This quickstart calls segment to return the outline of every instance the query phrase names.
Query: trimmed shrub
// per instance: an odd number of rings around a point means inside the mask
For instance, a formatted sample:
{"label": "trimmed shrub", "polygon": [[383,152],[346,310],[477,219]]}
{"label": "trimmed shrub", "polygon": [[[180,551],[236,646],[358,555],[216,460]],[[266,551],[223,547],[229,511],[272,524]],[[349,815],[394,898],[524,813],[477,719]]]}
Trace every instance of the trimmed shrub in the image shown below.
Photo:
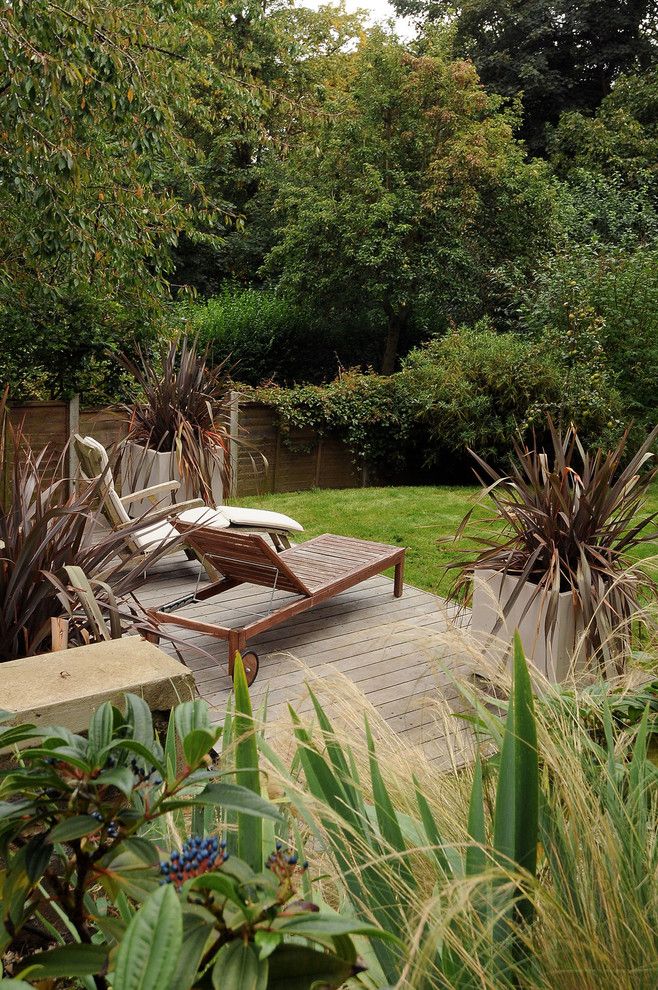
{"label": "trimmed shrub", "polygon": [[344,361],[360,361],[364,356],[368,361],[370,333],[365,327],[356,332],[345,324],[328,324],[310,307],[296,305],[268,288],[225,288],[222,293],[203,304],[183,307],[182,312],[201,342],[209,347],[211,359],[217,363],[226,361],[234,376],[248,385],[255,386],[268,382],[290,385],[296,382],[322,382],[334,376]]}

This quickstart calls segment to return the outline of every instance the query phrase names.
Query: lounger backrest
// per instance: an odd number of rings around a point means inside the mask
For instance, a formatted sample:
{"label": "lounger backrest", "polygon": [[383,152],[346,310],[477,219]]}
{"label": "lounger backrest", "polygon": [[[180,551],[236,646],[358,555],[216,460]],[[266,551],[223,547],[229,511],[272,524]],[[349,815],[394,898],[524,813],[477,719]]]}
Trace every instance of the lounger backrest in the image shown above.
{"label": "lounger backrest", "polygon": [[194,526],[178,520],[173,525],[186,536],[186,542],[206,558],[225,576],[240,581],[309,596],[313,593],[287,564],[283,554],[277,553],[262,535],[254,533],[240,533],[233,531]]}
{"label": "lounger backrest", "polygon": [[[82,474],[85,480],[92,481],[100,477],[100,510],[113,530],[131,521],[130,517],[123,504],[116,490],[106,450],[102,444],[93,437],[76,434],[73,441],[80,464]],[[141,549],[131,536],[127,536],[127,542],[136,553]]]}

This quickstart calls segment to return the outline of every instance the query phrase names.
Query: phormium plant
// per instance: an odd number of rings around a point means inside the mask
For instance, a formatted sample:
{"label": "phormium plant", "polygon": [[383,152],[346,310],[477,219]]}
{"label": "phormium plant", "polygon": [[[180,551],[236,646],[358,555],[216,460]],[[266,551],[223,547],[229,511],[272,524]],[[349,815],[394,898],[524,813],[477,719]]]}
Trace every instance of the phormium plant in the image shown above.
{"label": "phormium plant", "polygon": [[183,480],[188,480],[207,504],[214,505],[212,490],[212,476],[215,469],[220,471],[224,489],[228,490],[230,462],[228,455],[228,432],[221,404],[227,390],[224,365],[211,369],[207,362],[207,350],[200,353],[195,342],[184,336],[171,342],[162,352],[159,364],[141,353],[138,364],[121,354],[118,359],[136,380],[139,392],[133,405],[121,407],[129,414],[129,430],[126,441],[160,452],[170,454]]}
{"label": "phormium plant", "polygon": [[[0,662],[21,658],[50,650],[52,643],[53,623],[62,620],[66,625],[69,645],[79,645],[93,641],[118,637],[129,628],[135,631],[153,631],[153,623],[127,603],[126,596],[144,580],[144,563],[121,570],[117,550],[125,541],[126,531],[108,532],[96,541],[85,540],[85,532],[94,514],[94,506],[100,494],[100,480],[70,494],[60,461],[49,471],[47,450],[34,454],[21,431],[10,427],[8,431],[13,452],[12,463],[8,472],[4,502],[0,504]],[[149,557],[152,564],[162,553],[164,548],[156,548]],[[0,405],[0,420],[3,416],[4,397]]]}
{"label": "phormium plant", "polygon": [[[523,586],[532,585],[545,604],[545,634],[549,638],[557,620],[558,595],[570,591],[582,629],[587,655],[620,663],[627,651],[631,620],[639,612],[644,591],[657,592],[656,584],[648,574],[633,566],[629,555],[637,546],[657,539],[656,513],[640,516],[646,493],[658,470],[645,468],[658,428],[654,429],[630,458],[626,450],[628,433],[610,450],[586,451],[574,427],[562,432],[549,420],[552,449],[548,451],[515,443],[515,459],[508,474],[502,474],[472,451],[479,469],[475,474],[494,504],[497,529],[485,538],[475,537],[476,555],[451,565],[461,570],[452,593],[458,597],[468,596],[474,572],[483,569],[496,570],[518,578],[518,589],[510,598],[505,608],[511,608]],[[455,538],[460,538],[471,516],[472,509],[461,523]]]}

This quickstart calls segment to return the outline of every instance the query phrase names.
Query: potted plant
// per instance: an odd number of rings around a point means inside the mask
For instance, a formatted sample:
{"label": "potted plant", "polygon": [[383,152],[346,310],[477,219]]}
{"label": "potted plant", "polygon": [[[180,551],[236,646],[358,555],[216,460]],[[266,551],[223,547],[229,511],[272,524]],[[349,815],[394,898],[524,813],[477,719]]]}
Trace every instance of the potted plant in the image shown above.
{"label": "potted plant", "polygon": [[[628,652],[632,619],[639,614],[644,593],[657,590],[655,583],[645,571],[633,566],[629,553],[640,544],[657,539],[658,533],[653,528],[657,513],[639,517],[647,490],[657,471],[645,469],[658,428],[651,433],[633,456],[627,457],[627,432],[612,451],[586,451],[572,426],[564,435],[549,420],[550,452],[515,443],[515,460],[508,475],[503,475],[471,451],[480,469],[475,473],[495,506],[494,527],[486,538],[476,538],[477,553],[455,565],[461,570],[452,594],[464,600],[472,594],[472,631],[491,648],[496,639],[508,649],[515,628],[519,628],[527,655],[549,680],[560,681],[570,674],[597,666],[605,673],[620,671]],[[469,511],[456,535],[460,537],[471,515]]]}
{"label": "potted plant", "polygon": [[[128,433],[122,449],[122,488],[124,495],[169,480],[180,481],[180,489],[171,497],[175,501],[201,497],[208,506],[222,505],[224,493],[228,488],[230,468],[228,449],[229,438],[222,406],[226,391],[223,366],[211,370],[207,363],[207,351],[199,352],[195,343],[184,336],[170,343],[160,356],[159,364],[153,363],[140,351],[138,363],[120,355],[121,362],[134,378],[139,390],[139,397],[132,405],[122,407],[129,415]],[[135,515],[144,507],[134,503],[129,509]]]}

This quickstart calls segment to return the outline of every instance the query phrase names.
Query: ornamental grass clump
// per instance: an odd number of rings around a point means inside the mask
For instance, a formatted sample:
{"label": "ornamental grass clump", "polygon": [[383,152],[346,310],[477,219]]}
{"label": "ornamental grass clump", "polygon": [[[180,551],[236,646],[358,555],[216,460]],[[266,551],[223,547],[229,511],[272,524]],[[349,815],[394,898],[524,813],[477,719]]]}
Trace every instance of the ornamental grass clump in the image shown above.
{"label": "ornamental grass clump", "polygon": [[134,404],[122,407],[129,417],[129,429],[126,441],[156,451],[169,454],[181,478],[209,505],[215,505],[212,488],[213,474],[219,472],[224,490],[228,490],[230,478],[230,462],[228,454],[229,435],[222,406],[227,390],[224,365],[211,369],[207,362],[207,349],[200,353],[195,342],[184,336],[171,342],[160,355],[159,363],[153,362],[141,351],[137,364],[124,355],[118,356],[121,363],[134,378],[138,387],[138,396]]}
{"label": "ornamental grass clump", "polygon": [[[428,990],[653,990],[658,984],[658,895],[658,772],[650,756],[650,722],[645,714],[631,726],[616,723],[612,713],[622,704],[643,703],[646,686],[637,695],[629,681],[602,682],[602,732],[594,734],[579,715],[580,702],[549,685],[541,697],[535,697],[517,640],[512,681],[506,672],[491,673],[506,701],[497,701],[474,685],[462,685],[472,737],[472,760],[455,751],[455,766],[445,770],[405,733],[401,737],[345,676],[316,679],[315,720],[293,716],[297,750],[291,770],[288,759],[289,722],[271,759],[270,779],[277,775],[284,793],[313,835],[313,853],[322,866],[327,898],[362,921],[374,921],[403,940],[403,948],[379,940],[368,957],[370,986]],[[425,708],[423,734],[433,738],[443,717],[455,722],[454,712],[438,692]],[[366,729],[357,724],[366,715]]]}
{"label": "ornamental grass clump", "polygon": [[[658,587],[647,571],[633,564],[632,551],[658,538],[657,513],[641,515],[648,487],[656,476],[657,468],[647,469],[658,428],[654,429],[631,457],[627,450],[628,430],[613,449],[589,451],[583,445],[574,426],[562,432],[549,419],[550,451],[516,442],[515,455],[508,474],[502,474],[471,450],[478,467],[475,474],[495,507],[492,531],[485,537],[475,537],[476,555],[449,566],[461,569],[452,591],[453,597],[468,601],[475,573],[490,569],[517,578],[517,587],[505,605],[499,626],[525,586],[534,589],[530,602],[540,601],[544,616],[543,633],[548,641],[556,627],[559,595],[569,591],[586,657],[603,668],[620,670],[628,653],[632,620],[640,616],[643,602],[658,591]],[[455,539],[461,537],[471,517],[472,509],[460,523]]]}

